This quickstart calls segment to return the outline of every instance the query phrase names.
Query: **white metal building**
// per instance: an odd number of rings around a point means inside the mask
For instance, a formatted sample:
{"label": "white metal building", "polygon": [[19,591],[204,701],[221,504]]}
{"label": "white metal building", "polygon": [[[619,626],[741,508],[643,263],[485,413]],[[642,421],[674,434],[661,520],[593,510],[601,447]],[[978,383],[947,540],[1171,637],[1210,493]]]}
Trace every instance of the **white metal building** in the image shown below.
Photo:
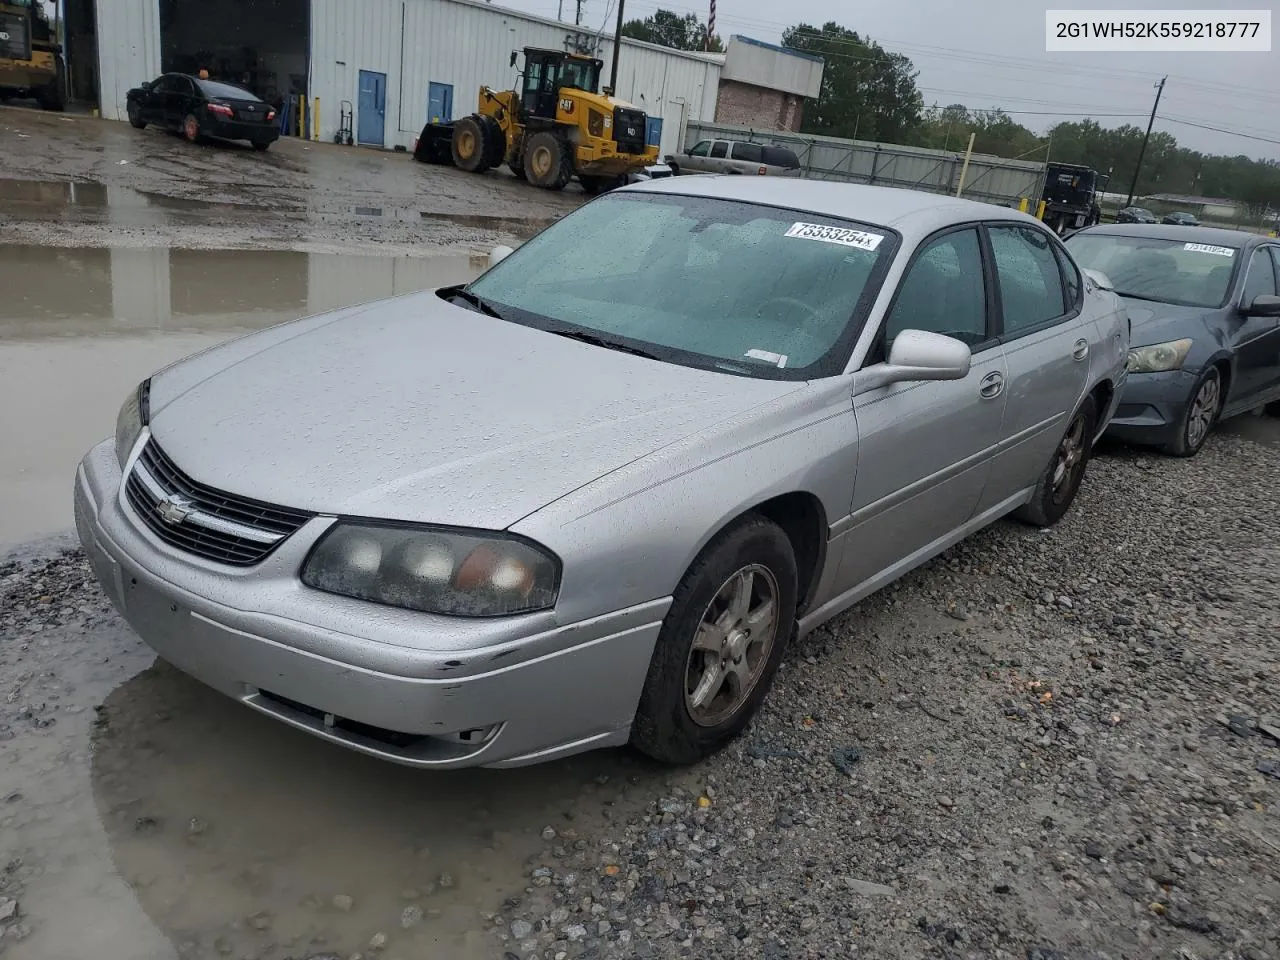
{"label": "white metal building", "polygon": [[[318,97],[318,138],[331,141],[339,128],[344,103],[351,111],[356,141],[371,146],[410,148],[430,116],[449,120],[473,112],[481,84],[500,89],[516,82],[510,54],[527,46],[595,52],[610,73],[613,22],[602,32],[502,8],[482,0],[65,0],[73,94],[97,99],[104,118],[123,119],[127,90],[166,71],[194,72],[203,66],[228,79],[245,80],[266,99],[288,102],[294,110],[303,94],[309,112]],[[617,95],[662,120],[661,153],[678,151],[688,121],[714,119],[723,55],[676,51],[624,38],[619,66]]]}

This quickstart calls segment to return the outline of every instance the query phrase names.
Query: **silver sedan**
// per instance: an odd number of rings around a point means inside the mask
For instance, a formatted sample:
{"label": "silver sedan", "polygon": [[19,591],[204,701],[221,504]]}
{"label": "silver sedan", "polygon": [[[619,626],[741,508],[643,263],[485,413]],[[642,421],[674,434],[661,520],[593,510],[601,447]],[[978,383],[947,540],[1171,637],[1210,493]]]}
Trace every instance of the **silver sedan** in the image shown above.
{"label": "silver sedan", "polygon": [[799,180],[697,176],[627,187],[592,201],[493,264],[477,281],[290,322],[206,351],[155,374],[123,403],[116,434],[87,453],[74,480],[78,532],[103,587],[135,630],[167,661],[258,711],[344,746],[417,767],[514,766],[626,742],[665,762],[695,762],[739,734],[765,697],[788,643],[981,527],[1009,513],[1048,526],[1067,512],[1125,377],[1128,319],[1103,277],[1082,271],[1038,221],[1009,210],[917,192]]}

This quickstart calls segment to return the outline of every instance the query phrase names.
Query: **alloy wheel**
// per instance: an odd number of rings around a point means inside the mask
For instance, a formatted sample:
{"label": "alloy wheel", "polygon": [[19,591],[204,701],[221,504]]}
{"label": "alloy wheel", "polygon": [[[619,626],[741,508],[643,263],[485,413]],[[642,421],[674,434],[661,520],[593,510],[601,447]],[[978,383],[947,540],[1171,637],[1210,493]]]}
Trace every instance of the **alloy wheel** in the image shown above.
{"label": "alloy wheel", "polygon": [[1075,484],[1079,473],[1083,469],[1086,441],[1085,430],[1086,426],[1083,414],[1077,415],[1058,446],[1051,483],[1054,503],[1061,503],[1063,498],[1069,495]]}
{"label": "alloy wheel", "polygon": [[774,574],[762,565],[752,564],[737,571],[722,584],[705,610],[696,630],[685,669],[685,705],[690,717],[699,726],[714,727],[731,718],[749,697],[768,664],[777,634],[779,589]]}
{"label": "alloy wheel", "polygon": [[1202,383],[1192,400],[1187,420],[1186,431],[1186,440],[1188,448],[1195,450],[1203,443],[1216,418],[1220,401],[1220,382],[1217,376],[1211,376]]}

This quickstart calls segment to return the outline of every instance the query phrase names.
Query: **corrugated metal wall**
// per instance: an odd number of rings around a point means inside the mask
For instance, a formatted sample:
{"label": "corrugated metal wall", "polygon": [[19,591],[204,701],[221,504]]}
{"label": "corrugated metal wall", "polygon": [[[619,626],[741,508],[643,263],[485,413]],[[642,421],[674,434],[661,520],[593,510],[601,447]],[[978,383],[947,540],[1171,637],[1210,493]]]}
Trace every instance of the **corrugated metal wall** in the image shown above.
{"label": "corrugated metal wall", "polygon": [[[410,148],[426,121],[430,83],[452,85],[454,119],[474,110],[479,87],[483,84],[499,89],[515,83],[515,70],[508,65],[511,51],[528,46],[564,49],[574,36],[595,44],[608,76],[612,40],[574,27],[469,0],[312,0],[311,55],[311,96],[320,98],[320,138],[331,140],[339,125],[340,102],[348,99],[356,109],[355,128],[359,130],[359,71],[386,73],[385,143]],[[679,145],[681,128],[688,120],[713,117],[721,63],[714,57],[672,53],[644,44],[624,42],[618,80],[618,95],[637,104],[651,114],[663,116],[663,152],[672,152]]]}
{"label": "corrugated metal wall", "polygon": [[128,90],[147,80],[154,79],[160,72],[160,29],[158,0],[96,0],[96,36],[98,48],[101,115],[106,119],[126,119],[126,95]]}
{"label": "corrugated metal wall", "polygon": [[[702,139],[747,139],[789,147],[797,153],[806,178],[867,183],[944,193],[955,192],[963,164],[963,152],[944,151],[756,129],[706,121],[688,124],[685,141],[685,149]],[[965,177],[964,197],[987,202],[1016,205],[1020,197],[1039,197],[1044,164],[974,154]]]}

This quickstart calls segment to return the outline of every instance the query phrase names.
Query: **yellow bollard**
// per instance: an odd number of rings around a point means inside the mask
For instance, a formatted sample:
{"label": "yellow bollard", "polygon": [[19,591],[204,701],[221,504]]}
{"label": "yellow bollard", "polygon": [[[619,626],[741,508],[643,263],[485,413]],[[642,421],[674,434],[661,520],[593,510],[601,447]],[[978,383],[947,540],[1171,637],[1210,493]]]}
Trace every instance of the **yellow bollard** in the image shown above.
{"label": "yellow bollard", "polygon": [[306,138],[306,98],[304,94],[298,95],[298,119],[297,128],[299,137]]}
{"label": "yellow bollard", "polygon": [[1019,202],[1018,209],[1020,212],[1027,213],[1029,209],[1029,198],[1025,197],[1021,197]]}
{"label": "yellow bollard", "polygon": [[1047,205],[1047,201],[1041,200],[1038,205],[1036,214],[1036,218],[1043,220]]}
{"label": "yellow bollard", "polygon": [[317,142],[320,138],[320,97],[314,97],[314,109],[312,115],[312,139]]}

